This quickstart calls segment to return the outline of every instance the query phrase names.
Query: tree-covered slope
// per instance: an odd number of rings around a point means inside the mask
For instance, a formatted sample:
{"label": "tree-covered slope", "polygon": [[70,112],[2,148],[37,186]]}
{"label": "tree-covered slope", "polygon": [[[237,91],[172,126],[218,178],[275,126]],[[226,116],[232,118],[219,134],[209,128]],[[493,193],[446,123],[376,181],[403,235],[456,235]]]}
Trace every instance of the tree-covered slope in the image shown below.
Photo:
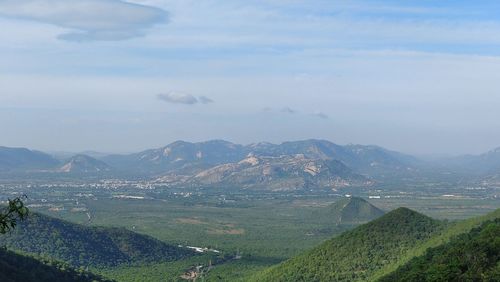
{"label": "tree-covered slope", "polygon": [[411,282],[440,281],[500,281],[500,218],[493,221],[488,221],[484,223],[479,227],[473,229],[469,232],[455,237],[449,242],[438,247],[428,249],[424,255],[414,258],[404,265],[400,267],[395,271],[379,280],[380,282],[403,281]]}
{"label": "tree-covered slope", "polygon": [[122,264],[171,261],[185,258],[195,254],[191,251],[167,244],[148,236],[143,235],[120,228],[89,227],[72,223],[40,214],[33,213],[13,231],[0,237],[0,244],[24,252],[51,257],[68,263],[73,266],[92,266],[96,267],[115,266]]}
{"label": "tree-covered slope", "polygon": [[305,253],[267,270],[252,278],[256,281],[361,281],[369,279],[371,275],[384,266],[398,260],[403,254],[443,229],[444,224],[438,221],[413,211],[406,208],[399,208],[369,223],[365,224],[332,239]]}
{"label": "tree-covered slope", "polygon": [[415,257],[423,255],[427,249],[437,247],[447,243],[454,237],[468,232],[474,228],[481,226],[484,222],[494,220],[500,218],[500,209],[499,209],[482,216],[467,219],[447,224],[446,228],[436,234],[429,239],[414,247],[400,257],[400,259],[390,264],[386,265],[375,273],[372,280],[377,280],[397,270],[397,268],[402,266]]}
{"label": "tree-covered slope", "polygon": [[5,282],[55,282],[53,281],[63,282],[111,281],[82,270],[76,270],[64,264],[52,260],[42,259],[37,259],[32,257],[26,256],[9,251],[0,249],[0,281]]}

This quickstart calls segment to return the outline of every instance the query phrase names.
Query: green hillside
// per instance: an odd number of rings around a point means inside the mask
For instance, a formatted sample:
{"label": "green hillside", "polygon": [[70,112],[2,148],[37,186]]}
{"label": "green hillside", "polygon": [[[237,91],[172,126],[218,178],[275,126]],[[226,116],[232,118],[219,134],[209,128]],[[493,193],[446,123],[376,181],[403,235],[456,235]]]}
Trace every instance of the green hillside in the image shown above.
{"label": "green hillside", "polygon": [[63,282],[111,281],[98,276],[81,270],[76,270],[62,263],[51,260],[43,259],[35,259],[35,258],[18,254],[11,251],[0,249],[0,281],[5,282],[16,282],[20,281],[27,282],[55,282],[53,281]]}
{"label": "green hillside", "polygon": [[436,234],[445,227],[443,223],[413,211],[406,208],[399,208],[369,223],[342,234],[303,254],[289,260],[254,277],[254,281],[360,281],[369,279],[375,272],[383,267],[396,261],[406,252]]}
{"label": "green hillside", "polygon": [[354,224],[365,223],[375,219],[381,217],[385,212],[363,199],[358,197],[351,197],[342,199],[332,204],[327,208],[327,212],[337,224]]}
{"label": "green hillside", "polygon": [[[499,237],[498,223],[500,219],[500,209],[486,215],[452,223],[440,222],[405,208],[399,208],[378,219],[347,232],[322,244],[312,250],[262,272],[253,277],[253,281],[376,281],[380,279],[384,281],[451,281],[446,278],[434,280],[431,272],[428,280],[423,280],[421,276],[415,276],[422,270],[432,264],[442,263],[433,270],[441,275],[469,275],[484,274],[481,279],[450,280],[455,281],[495,281],[499,271],[498,256]],[[465,256],[470,260],[465,265],[473,265],[469,272],[463,265],[457,265],[457,261],[468,261],[460,258]],[[458,272],[456,266],[460,268],[464,273]],[[446,272],[446,266],[453,270]],[[450,278],[455,276],[444,276]]]}
{"label": "green hillside", "polygon": [[379,279],[391,273],[415,257],[423,255],[427,249],[439,246],[447,243],[453,238],[461,234],[466,233],[487,221],[494,220],[500,217],[500,209],[497,210],[485,215],[451,223],[446,228],[439,232],[429,239],[409,250],[404,254],[401,255],[400,259],[383,267],[373,275],[373,280]]}
{"label": "green hillside", "polygon": [[493,221],[488,221],[484,223],[479,227],[451,239],[451,241],[438,247],[428,249],[424,255],[414,258],[404,265],[400,267],[395,271],[379,280],[380,282],[403,281],[411,282],[440,281],[498,281],[500,278],[500,218]]}
{"label": "green hillside", "polygon": [[17,228],[11,232],[0,237],[0,244],[12,249],[44,256],[48,256],[68,263],[73,266],[111,267],[126,264],[172,261],[189,257],[195,254],[191,251],[167,244],[148,236],[132,232],[122,228],[89,227],[76,224],[39,214],[33,213],[28,219],[19,224]]}

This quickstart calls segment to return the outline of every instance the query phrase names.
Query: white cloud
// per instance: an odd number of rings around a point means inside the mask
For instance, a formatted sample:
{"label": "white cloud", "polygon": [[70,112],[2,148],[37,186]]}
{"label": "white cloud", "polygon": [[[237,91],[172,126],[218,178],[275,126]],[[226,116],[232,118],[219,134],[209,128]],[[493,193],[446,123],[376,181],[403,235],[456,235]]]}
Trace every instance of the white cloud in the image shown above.
{"label": "white cloud", "polygon": [[180,104],[192,105],[198,103],[198,99],[192,95],[190,94],[185,93],[181,92],[171,91],[165,94],[159,94],[158,93],[157,98],[161,100],[169,103]]}
{"label": "white cloud", "polygon": [[275,110],[275,109],[268,107],[266,107],[261,110],[262,113],[277,113],[282,114],[299,115],[303,117],[307,117],[308,116],[313,117],[317,117],[323,119],[329,119],[329,116],[323,112],[319,111],[311,112],[313,113],[302,112],[298,110],[288,107],[284,107],[279,110]]}
{"label": "white cloud", "polygon": [[329,119],[329,116],[326,114],[322,112],[316,111],[318,112],[315,112],[311,115],[324,119]]}
{"label": "white cloud", "polygon": [[203,104],[207,104],[215,102],[210,98],[205,96],[196,97],[190,94],[184,92],[174,91],[170,91],[170,92],[163,94],[158,94],[157,97],[158,99],[168,103],[179,104],[192,105],[200,103]]}
{"label": "white cloud", "polygon": [[291,114],[296,114],[297,112],[297,111],[289,107],[285,107],[281,109],[281,112]]}
{"label": "white cloud", "polygon": [[205,104],[213,103],[214,101],[212,99],[205,96],[200,96],[199,99],[198,99],[200,103]]}
{"label": "white cloud", "polygon": [[135,4],[117,0],[6,0],[0,1],[0,16],[4,17],[34,21],[50,24],[70,29],[69,33],[61,34],[58,38],[71,41],[85,41],[100,40],[107,41],[122,40],[145,35],[145,30],[158,23],[164,22],[168,22],[168,13],[161,9],[150,6]]}

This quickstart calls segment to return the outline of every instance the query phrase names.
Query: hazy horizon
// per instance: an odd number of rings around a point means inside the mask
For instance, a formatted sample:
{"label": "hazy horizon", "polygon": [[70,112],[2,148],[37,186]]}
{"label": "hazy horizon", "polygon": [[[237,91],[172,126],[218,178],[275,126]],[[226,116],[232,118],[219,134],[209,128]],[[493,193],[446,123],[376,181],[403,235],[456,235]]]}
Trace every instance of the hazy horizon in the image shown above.
{"label": "hazy horizon", "polygon": [[226,141],[234,144],[246,146],[258,143],[271,143],[277,145],[287,142],[291,142],[313,140],[325,140],[341,146],[351,145],[374,146],[378,146],[388,150],[410,155],[425,160],[433,160],[470,155],[477,155],[489,152],[498,149],[499,147],[487,149],[489,150],[473,153],[462,153],[454,154],[438,153],[434,154],[422,153],[413,153],[401,151],[391,148],[382,146],[378,144],[362,143],[339,143],[332,140],[321,138],[294,139],[279,141],[274,141],[262,140],[248,143],[242,142],[236,142],[229,139],[213,138],[212,139],[194,140],[177,139],[164,143],[160,143],[146,147],[140,147],[129,150],[101,150],[89,148],[79,149],[70,149],[66,150],[56,149],[48,149],[16,145],[8,146],[0,144],[0,147],[19,148],[26,148],[32,150],[43,152],[57,156],[58,155],[62,156],[68,154],[89,154],[93,153],[100,154],[106,154],[110,155],[112,154],[123,155],[137,153],[148,150],[161,148],[179,141],[191,143],[201,143],[211,141]]}
{"label": "hazy horizon", "polygon": [[455,1],[451,2],[407,1],[230,1],[141,0],[131,1],[107,0],[2,0],[0,6],[0,146],[23,147],[46,151],[97,151],[115,153],[133,152],[163,146],[176,140],[199,141],[222,139],[242,144],[264,141],[278,143],[291,140],[324,139],[340,144],[371,144],[413,155],[446,155],[479,154],[500,146],[500,47],[500,17],[497,13],[500,3],[493,1]]}

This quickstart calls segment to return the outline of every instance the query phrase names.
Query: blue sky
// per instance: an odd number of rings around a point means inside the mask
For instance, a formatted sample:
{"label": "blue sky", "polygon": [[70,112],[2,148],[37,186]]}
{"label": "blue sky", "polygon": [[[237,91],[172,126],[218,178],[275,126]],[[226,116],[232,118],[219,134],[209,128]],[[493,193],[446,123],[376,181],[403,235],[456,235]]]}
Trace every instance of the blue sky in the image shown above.
{"label": "blue sky", "polygon": [[477,153],[500,146],[500,21],[498,1],[283,1],[145,0],[141,1],[91,0],[0,0],[0,116],[1,146],[23,146],[45,150],[127,152],[164,145],[178,139],[197,141],[217,138],[242,143],[264,141],[279,142],[292,139],[323,138],[342,144],[351,143],[374,144],[414,154],[448,154]]}

